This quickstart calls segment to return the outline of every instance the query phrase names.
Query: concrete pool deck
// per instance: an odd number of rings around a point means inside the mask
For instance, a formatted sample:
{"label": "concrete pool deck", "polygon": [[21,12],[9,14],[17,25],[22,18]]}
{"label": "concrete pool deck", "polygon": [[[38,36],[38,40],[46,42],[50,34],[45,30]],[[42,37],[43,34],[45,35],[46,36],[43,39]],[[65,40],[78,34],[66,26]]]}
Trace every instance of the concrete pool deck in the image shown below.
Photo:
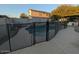
{"label": "concrete pool deck", "polygon": [[75,32],[73,27],[68,27],[68,28],[61,30],[60,30],[54,38],[47,42],[44,42],[34,45],[33,46],[22,49],[18,50],[15,51],[10,53],[11,54],[78,54],[79,52],[79,33]]}

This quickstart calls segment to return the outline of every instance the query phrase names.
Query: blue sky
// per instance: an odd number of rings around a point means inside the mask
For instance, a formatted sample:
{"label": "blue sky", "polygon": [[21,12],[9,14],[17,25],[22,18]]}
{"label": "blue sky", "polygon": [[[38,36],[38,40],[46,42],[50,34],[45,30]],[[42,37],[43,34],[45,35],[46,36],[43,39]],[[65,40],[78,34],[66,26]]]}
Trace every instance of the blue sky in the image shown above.
{"label": "blue sky", "polygon": [[19,17],[20,13],[27,13],[29,8],[36,9],[37,10],[41,10],[45,11],[50,12],[55,8],[60,5],[56,4],[3,4],[1,5],[0,3],[0,15],[7,15],[11,17]]}

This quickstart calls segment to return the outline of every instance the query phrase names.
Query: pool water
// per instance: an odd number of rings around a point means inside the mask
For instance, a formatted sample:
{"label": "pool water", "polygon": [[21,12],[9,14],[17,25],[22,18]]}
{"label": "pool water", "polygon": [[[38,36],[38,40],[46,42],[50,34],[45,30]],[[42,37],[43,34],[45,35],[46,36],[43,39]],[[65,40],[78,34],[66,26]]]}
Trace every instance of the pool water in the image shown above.
{"label": "pool water", "polygon": [[[46,26],[44,25],[40,26],[35,26],[35,28],[32,26],[28,28],[25,29],[29,31],[29,33],[33,33],[33,30],[35,30],[35,32],[37,35],[41,35],[41,36],[45,34],[46,34]],[[49,25],[49,32],[51,30],[55,30],[55,25]]]}

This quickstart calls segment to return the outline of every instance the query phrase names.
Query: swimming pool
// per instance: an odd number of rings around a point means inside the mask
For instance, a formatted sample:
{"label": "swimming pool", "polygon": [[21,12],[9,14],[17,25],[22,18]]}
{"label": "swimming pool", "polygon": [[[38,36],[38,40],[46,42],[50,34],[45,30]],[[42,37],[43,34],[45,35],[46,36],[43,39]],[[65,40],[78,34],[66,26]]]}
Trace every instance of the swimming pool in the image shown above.
{"label": "swimming pool", "polygon": [[[34,26],[31,26],[28,28],[25,29],[29,31],[29,33],[33,33],[33,30],[35,30],[35,32],[40,32],[38,33],[45,32],[47,27],[46,25],[42,25],[38,26],[36,24],[34,28]],[[55,24],[49,24],[49,28],[48,26],[49,30],[54,30],[55,28]]]}

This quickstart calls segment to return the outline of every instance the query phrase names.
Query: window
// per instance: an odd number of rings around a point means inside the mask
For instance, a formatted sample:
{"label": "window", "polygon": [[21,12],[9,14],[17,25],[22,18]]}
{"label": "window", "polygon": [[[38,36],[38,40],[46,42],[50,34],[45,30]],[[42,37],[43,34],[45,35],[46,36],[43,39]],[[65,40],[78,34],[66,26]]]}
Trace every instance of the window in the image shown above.
{"label": "window", "polygon": [[49,16],[49,14],[46,14],[46,16]]}
{"label": "window", "polygon": [[42,16],[42,13],[40,13],[40,16]]}

